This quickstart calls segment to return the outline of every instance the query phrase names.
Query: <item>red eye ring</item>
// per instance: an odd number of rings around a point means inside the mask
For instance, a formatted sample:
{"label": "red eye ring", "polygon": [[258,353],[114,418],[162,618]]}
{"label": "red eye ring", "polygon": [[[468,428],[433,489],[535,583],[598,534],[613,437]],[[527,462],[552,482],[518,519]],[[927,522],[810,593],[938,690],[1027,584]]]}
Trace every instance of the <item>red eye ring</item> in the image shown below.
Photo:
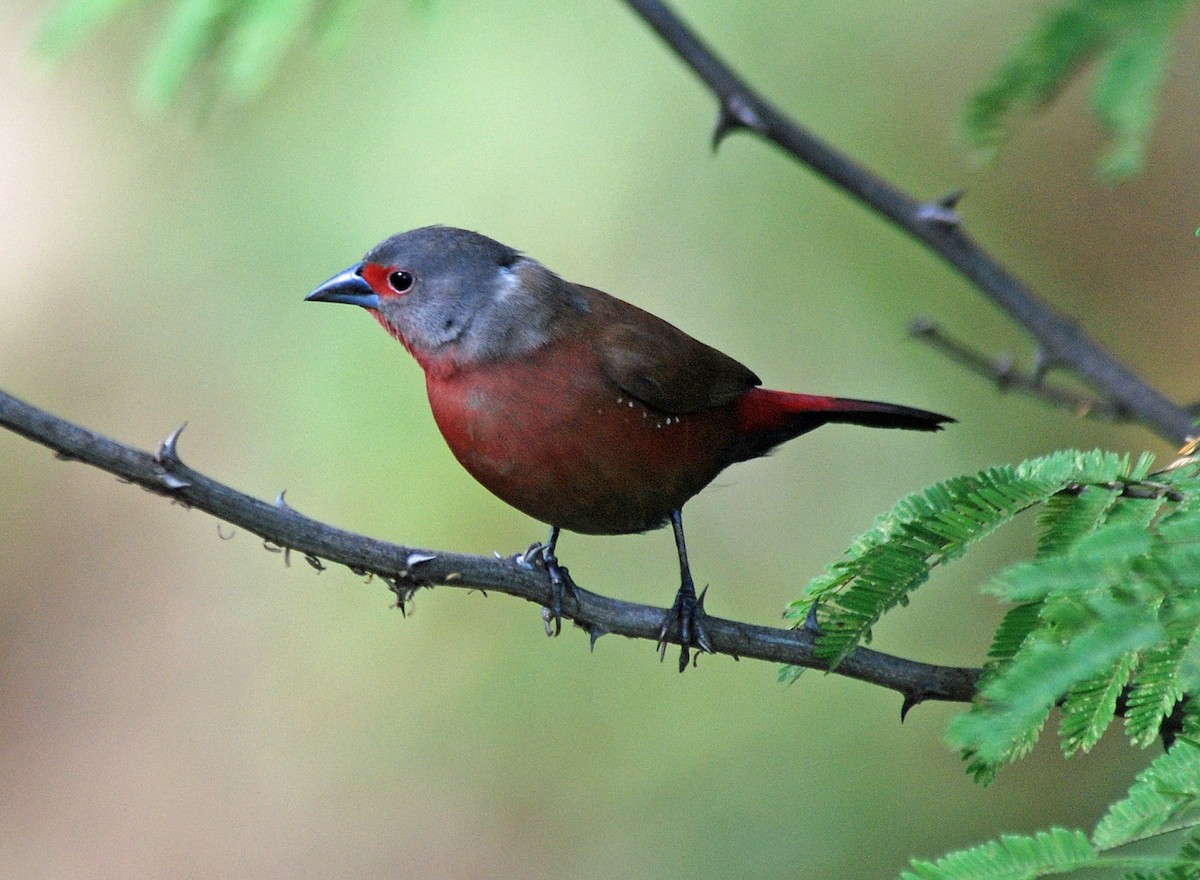
{"label": "red eye ring", "polygon": [[394,292],[403,294],[409,291],[413,286],[415,282],[415,277],[409,272],[402,270],[398,270],[392,272],[387,275],[387,281],[389,286]]}

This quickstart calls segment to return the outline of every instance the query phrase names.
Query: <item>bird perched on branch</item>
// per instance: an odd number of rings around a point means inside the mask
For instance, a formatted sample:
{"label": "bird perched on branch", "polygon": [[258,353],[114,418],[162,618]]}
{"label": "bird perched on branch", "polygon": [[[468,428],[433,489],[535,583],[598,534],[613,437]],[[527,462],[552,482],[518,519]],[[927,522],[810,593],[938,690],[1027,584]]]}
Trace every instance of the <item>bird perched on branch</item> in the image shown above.
{"label": "bird perched on branch", "polygon": [[680,508],[729,465],[765,455],[777,445],[830,422],[935,432],[950,417],[894,404],[761,389],[759,377],[739,362],[639,308],[596,289],[566,281],[530,257],[485,236],[457,228],[434,226],[399,234],[374,247],[362,260],[319,286],[307,300],[361,305],[412,354],[424,371],[433,417],[455,457],[480,483],[505,502],[552,527],[540,553],[551,582],[551,613],[559,626],[564,592],[574,593],[574,584],[555,556],[560,529],[587,534],[629,534],[672,524],[680,562],[681,586],[660,627],[660,656],[672,635],[682,643],[680,670],[688,665],[689,647],[711,652],[702,596],[697,597],[687,558]]}

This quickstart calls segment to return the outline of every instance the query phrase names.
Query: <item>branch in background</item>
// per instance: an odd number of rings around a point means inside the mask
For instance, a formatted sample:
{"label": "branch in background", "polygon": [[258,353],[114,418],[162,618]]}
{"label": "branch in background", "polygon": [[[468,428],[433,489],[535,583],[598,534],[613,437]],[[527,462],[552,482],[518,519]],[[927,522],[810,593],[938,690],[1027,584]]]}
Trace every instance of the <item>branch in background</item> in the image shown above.
{"label": "branch in background", "polygon": [[709,48],[671,9],[658,0],[624,0],[711,89],[720,106],[714,137],[715,144],[737,129],[749,130],[773,143],[911,235],[951,265],[1037,340],[1049,366],[1069,369],[1132,420],[1137,421],[1175,445],[1182,444],[1193,431],[1193,418],[1186,408],[1176,405],[1087,335],[1075,323],[1048,305],[969,237],[950,201],[921,203],[889,184],[795,123],[760,96]]}
{"label": "branch in background", "polygon": [[[0,426],[54,450],[61,459],[80,461],[256,534],[275,547],[301,555],[317,570],[324,569],[323,560],[345,565],[358,575],[375,574],[388,582],[402,606],[418,588],[439,585],[509,594],[545,607],[550,600],[550,585],[544,569],[525,565],[515,559],[472,556],[400,546],[351,533],[304,516],[285,504],[282,492],[274,505],[245,495],[183,464],[177,453],[178,429],[153,455],[121,444],[0,392]],[[861,648],[842,661],[835,673],[900,692],[906,709],[926,700],[970,702],[975,692],[980,670],[920,663]],[[709,617],[706,622],[715,653],[827,670],[828,663],[814,655],[815,634],[807,629],[780,629]],[[609,598],[579,589],[577,603],[567,600],[564,615],[590,634],[592,642],[608,632],[657,643],[664,609]]]}
{"label": "branch in background", "polygon": [[1027,373],[1018,369],[1010,355],[1003,355],[990,359],[959,340],[947,334],[930,319],[922,317],[914,320],[909,327],[910,334],[965,368],[991,381],[1003,392],[1017,391],[1039,399],[1055,407],[1083,416],[1090,416],[1112,421],[1128,421],[1128,415],[1112,402],[1074,392],[1068,389],[1046,384],[1045,375],[1048,368],[1044,358],[1037,358],[1033,370]]}

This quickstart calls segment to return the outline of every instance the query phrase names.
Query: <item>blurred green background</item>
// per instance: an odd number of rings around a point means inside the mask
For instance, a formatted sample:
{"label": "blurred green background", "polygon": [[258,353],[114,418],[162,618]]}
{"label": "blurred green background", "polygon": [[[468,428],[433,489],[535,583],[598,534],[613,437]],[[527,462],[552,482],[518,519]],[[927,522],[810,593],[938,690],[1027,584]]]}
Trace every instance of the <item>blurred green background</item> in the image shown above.
{"label": "blurred green background", "polygon": [[[962,423],[935,437],[832,427],[723,476],[687,508],[693,566],[717,614],[771,625],[803,584],[900,495],[952,474],[1068,446],[1171,452],[1144,431],[1089,422],[996,392],[904,336],[908,319],[927,313],[989,352],[1030,353],[1025,338],[933,258],[765,144],[740,136],[709,152],[710,97],[620,4],[366,3],[346,42],[326,54],[292,53],[279,80],[255,101],[147,115],[134,100],[138,70],[163,9],[145,3],[50,71],[30,51],[45,1],[0,7],[0,388],[122,440],[149,449],[184,419],[183,459],[223,481],[344,527],[418,546],[508,554],[544,536],[544,528],[493,499],[458,467],[435,431],[416,364],[361,313],[301,303],[309,290],[391,232],[435,222],[472,227],[529,252],[565,276],[621,294],[750,364],[771,387],[893,400],[954,414]],[[222,541],[215,522],[0,432],[0,876],[24,877],[888,877],[907,862],[1003,832],[1092,823],[1149,758],[1113,736],[1089,756],[1064,763],[1052,741],[986,791],[971,784],[940,735],[955,707],[922,705],[901,726],[896,694],[814,673],[783,689],[770,665],[711,657],[682,677],[646,643],[603,638],[592,654],[578,629],[547,640],[535,606],[446,588],[422,593],[405,621],[381,584],[284,561],[247,533]],[[750,79],[809,126],[912,192],[932,198],[965,185],[969,228],[1018,273],[1177,399],[1195,394],[1196,185],[1196,24],[1185,26],[1144,177],[1114,189],[1095,183],[1091,166],[1102,141],[1086,116],[1086,77],[1019,133],[995,167],[971,169],[952,133],[964,99],[1029,24],[1030,4],[834,2],[740,4],[690,0],[680,10]],[[1025,523],[944,572],[876,632],[876,647],[932,662],[977,664],[1000,611],[975,589],[1029,546]],[[585,587],[640,601],[667,603],[678,577],[668,533],[619,538],[563,537],[559,553]]]}

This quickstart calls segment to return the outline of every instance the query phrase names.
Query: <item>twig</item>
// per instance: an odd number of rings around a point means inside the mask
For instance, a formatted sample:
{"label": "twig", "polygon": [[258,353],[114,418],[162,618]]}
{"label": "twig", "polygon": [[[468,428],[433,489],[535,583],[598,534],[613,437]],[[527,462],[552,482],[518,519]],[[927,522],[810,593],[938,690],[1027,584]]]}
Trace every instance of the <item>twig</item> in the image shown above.
{"label": "twig", "polygon": [[756,93],[661,0],[624,0],[657,33],[709,88],[718,100],[719,112],[714,134],[714,146],[736,129],[747,129],[773,143],[910,234],[955,268],[1038,341],[1051,366],[1069,369],[1123,412],[1177,446],[1192,434],[1192,418],[1187,409],[1172,402],[1030,290],[968,236],[954,207],[958,194],[928,204],[917,201],[799,126]]}
{"label": "twig", "polygon": [[1110,421],[1127,421],[1127,415],[1111,402],[1048,384],[1045,380],[1044,369],[1035,369],[1027,373],[1016,367],[1011,356],[1004,355],[990,359],[946,333],[928,318],[918,318],[911,323],[909,329],[910,334],[970,371],[990,380],[1003,392],[1015,391],[1040,399],[1053,406],[1080,415],[1092,416]]}
{"label": "twig", "polygon": [[[172,433],[154,454],[131,448],[39,409],[0,391],[0,425],[55,451],[59,459],[84,462],[260,536],[271,547],[300,554],[316,569],[322,559],[347,566],[358,575],[377,574],[390,585],[401,605],[418,587],[440,585],[512,595],[545,607],[550,600],[550,585],[543,569],[525,566],[512,559],[456,554],[391,544],[345,531],[304,516],[283,501],[282,493],[275,503],[263,502],[218,482],[182,463],[178,454],[179,429]],[[920,663],[861,648],[842,662],[835,673],[902,693],[906,708],[926,700],[968,702],[974,693],[980,670]],[[814,635],[806,629],[781,629],[710,617],[707,626],[716,653],[826,670],[828,665],[814,654]],[[657,643],[664,609],[613,599],[580,589],[578,603],[568,600],[563,614],[590,634],[593,642],[603,634],[613,633]]]}

